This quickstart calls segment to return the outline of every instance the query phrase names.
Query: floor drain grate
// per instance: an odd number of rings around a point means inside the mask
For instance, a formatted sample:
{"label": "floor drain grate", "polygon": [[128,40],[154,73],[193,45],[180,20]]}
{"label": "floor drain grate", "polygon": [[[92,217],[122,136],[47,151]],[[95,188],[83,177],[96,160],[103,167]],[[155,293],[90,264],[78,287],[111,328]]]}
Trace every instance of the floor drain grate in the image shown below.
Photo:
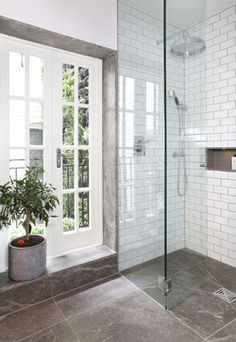
{"label": "floor drain grate", "polygon": [[236,300],[236,294],[224,288],[219,288],[221,289],[216,290],[213,294],[219,298],[223,300],[228,303],[231,303]]}

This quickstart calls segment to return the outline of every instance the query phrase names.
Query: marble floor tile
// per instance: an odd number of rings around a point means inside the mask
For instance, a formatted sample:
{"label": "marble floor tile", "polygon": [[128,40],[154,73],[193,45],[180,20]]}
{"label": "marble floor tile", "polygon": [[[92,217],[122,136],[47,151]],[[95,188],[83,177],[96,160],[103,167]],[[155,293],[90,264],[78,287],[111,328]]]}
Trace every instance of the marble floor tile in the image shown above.
{"label": "marble floor tile", "polygon": [[121,297],[100,305],[69,319],[69,322],[75,331],[81,342],[96,342],[101,341],[106,342],[110,341],[119,342],[162,342],[166,341],[171,342],[200,342],[201,340],[198,336],[189,329],[184,326],[156,303],[146,295],[138,291],[125,294]]}
{"label": "marble floor tile", "polygon": [[51,298],[53,294],[53,280],[50,276],[48,277],[42,277],[41,279],[31,282],[27,283],[23,286],[19,286],[11,289],[7,291],[0,292],[0,317],[23,308],[35,303]]}
{"label": "marble floor tile", "polygon": [[[205,279],[207,279],[207,272],[203,268],[199,266],[199,263],[195,256],[195,254],[191,260],[191,253],[185,252],[181,253],[179,258],[174,258],[180,260],[189,257],[192,263],[192,267],[189,267],[189,264],[185,263],[185,267],[182,268],[178,266],[178,261],[176,264],[172,263],[170,269],[171,269],[170,276],[172,279],[172,285],[173,289],[169,296],[169,308],[178,303],[183,301],[188,296],[194,292],[198,288],[198,284],[202,282]],[[161,268],[160,257],[151,263],[146,263],[142,266],[135,267],[123,273],[124,276],[139,288],[156,300],[162,305],[164,305],[164,298],[163,289],[160,288],[158,284],[158,278],[159,272]],[[176,251],[175,256],[179,255]]]}
{"label": "marble floor tile", "polygon": [[229,324],[225,327],[219,331],[214,335],[208,339],[207,340],[207,341],[212,342],[235,342],[236,340],[236,320],[235,320]]}
{"label": "marble floor tile", "polygon": [[212,279],[222,287],[223,287],[233,292],[236,292],[236,268],[230,266],[215,260],[208,258],[202,263],[201,264],[202,268],[207,272],[209,279]]}
{"label": "marble floor tile", "polygon": [[64,317],[57,305],[52,299],[48,301],[44,302],[22,310],[0,319],[0,342],[12,342],[18,340],[50,326],[64,320]]}
{"label": "marble floor tile", "polygon": [[69,325],[66,321],[63,321],[51,327],[45,329],[41,331],[27,337],[19,340],[19,342],[77,342],[79,341],[77,337]]}
{"label": "marble floor tile", "polygon": [[208,280],[204,280],[193,293],[189,297],[185,298],[182,302],[171,308],[171,311],[174,315],[204,338],[206,338],[214,333],[236,318],[236,312],[231,305],[213,295],[213,292],[218,288],[218,284],[215,283]]}
{"label": "marble floor tile", "polygon": [[90,309],[98,305],[106,302],[112,299],[123,295],[128,292],[130,293],[137,289],[128,281],[122,277],[117,277],[117,278],[95,286],[87,289],[83,291],[74,291],[71,293],[59,296],[55,299],[63,313],[66,317],[70,317],[74,315]]}

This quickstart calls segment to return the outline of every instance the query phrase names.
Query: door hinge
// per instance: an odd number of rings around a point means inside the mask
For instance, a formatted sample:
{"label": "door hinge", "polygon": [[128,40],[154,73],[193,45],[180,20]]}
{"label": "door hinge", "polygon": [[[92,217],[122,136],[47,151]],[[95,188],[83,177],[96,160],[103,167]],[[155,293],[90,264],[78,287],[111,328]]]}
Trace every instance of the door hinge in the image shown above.
{"label": "door hinge", "polygon": [[169,279],[165,279],[163,276],[159,275],[158,278],[158,287],[164,290],[165,294],[167,294],[171,292],[172,290],[172,279],[168,278]]}

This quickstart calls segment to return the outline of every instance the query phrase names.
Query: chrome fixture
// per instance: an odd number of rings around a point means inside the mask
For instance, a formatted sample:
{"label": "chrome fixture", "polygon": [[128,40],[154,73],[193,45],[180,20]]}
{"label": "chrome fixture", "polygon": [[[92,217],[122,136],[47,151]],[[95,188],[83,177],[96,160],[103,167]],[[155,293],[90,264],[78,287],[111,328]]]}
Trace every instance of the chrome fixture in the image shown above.
{"label": "chrome fixture", "polygon": [[[185,117],[186,105],[182,103],[180,103],[179,99],[173,89],[170,89],[168,93],[169,97],[174,99],[175,104],[178,112],[179,128],[179,141],[178,152],[176,151],[172,154],[173,158],[178,158],[178,176],[177,189],[179,196],[184,196],[186,192],[187,188],[187,179],[186,160],[185,149],[184,145],[185,139]],[[181,188],[181,174],[180,176],[181,169],[181,165],[183,165],[184,175],[184,185],[182,190]]]}
{"label": "chrome fixture", "polygon": [[137,136],[135,137],[134,148],[134,152],[135,156],[145,156],[146,152],[146,145],[149,141],[150,140],[146,140],[144,136]]}
{"label": "chrome fixture", "polygon": [[202,53],[206,50],[206,45],[204,40],[198,37],[196,37],[190,36],[188,31],[183,32],[183,38],[177,40],[173,43],[170,51],[172,55],[174,55],[180,57],[189,57],[201,54]]}

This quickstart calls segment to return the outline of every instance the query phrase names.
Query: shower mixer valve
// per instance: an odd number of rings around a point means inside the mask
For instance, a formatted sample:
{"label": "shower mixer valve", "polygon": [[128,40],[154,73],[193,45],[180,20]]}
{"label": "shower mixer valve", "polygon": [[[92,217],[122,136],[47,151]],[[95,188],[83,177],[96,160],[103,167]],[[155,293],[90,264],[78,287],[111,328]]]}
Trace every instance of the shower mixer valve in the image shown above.
{"label": "shower mixer valve", "polygon": [[145,156],[146,152],[146,144],[151,140],[146,140],[144,136],[137,136],[135,137],[134,148],[133,146],[135,156]]}

